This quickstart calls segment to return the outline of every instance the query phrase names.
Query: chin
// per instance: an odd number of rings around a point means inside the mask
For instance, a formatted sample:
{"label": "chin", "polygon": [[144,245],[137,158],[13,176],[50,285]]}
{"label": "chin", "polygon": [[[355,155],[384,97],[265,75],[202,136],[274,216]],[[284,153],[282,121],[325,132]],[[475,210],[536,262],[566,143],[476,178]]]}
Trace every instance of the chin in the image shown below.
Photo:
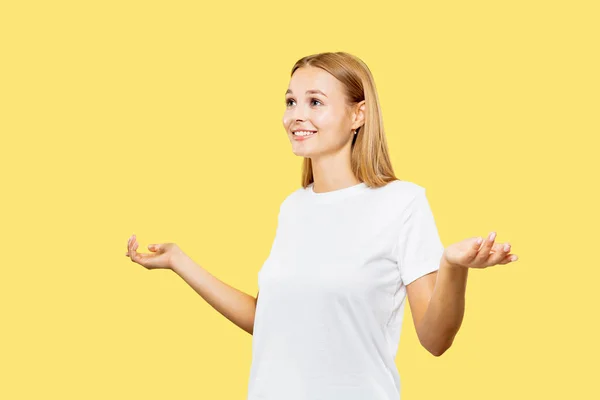
{"label": "chin", "polygon": [[293,151],[293,154],[300,157],[305,157],[310,158],[311,154],[306,152],[301,152]]}
{"label": "chin", "polygon": [[314,151],[306,151],[303,149],[302,150],[298,150],[294,151],[293,149],[294,156],[295,155],[299,157],[312,158],[319,156],[320,152]]}

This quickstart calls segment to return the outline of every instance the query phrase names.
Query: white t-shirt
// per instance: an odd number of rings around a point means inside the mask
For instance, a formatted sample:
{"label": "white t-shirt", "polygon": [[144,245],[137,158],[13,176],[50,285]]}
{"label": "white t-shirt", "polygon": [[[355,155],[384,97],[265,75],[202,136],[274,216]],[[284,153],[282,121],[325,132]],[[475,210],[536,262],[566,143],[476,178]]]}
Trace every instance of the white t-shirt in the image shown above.
{"label": "white t-shirt", "polygon": [[259,293],[254,324],[248,400],[398,400],[400,396],[400,379],[395,363],[404,312],[407,284],[422,276],[438,269],[444,249],[423,187],[411,182],[395,180],[380,188],[372,188],[363,183],[331,192],[315,193],[310,185],[292,192],[281,204],[275,238],[269,255],[258,274]]}

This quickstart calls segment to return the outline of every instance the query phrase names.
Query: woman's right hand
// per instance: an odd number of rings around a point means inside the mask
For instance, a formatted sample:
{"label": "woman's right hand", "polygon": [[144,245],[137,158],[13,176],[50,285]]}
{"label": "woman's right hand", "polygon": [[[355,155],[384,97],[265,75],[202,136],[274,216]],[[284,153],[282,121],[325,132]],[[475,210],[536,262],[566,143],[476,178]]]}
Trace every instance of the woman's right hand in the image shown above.
{"label": "woman's right hand", "polygon": [[152,244],[148,245],[148,249],[153,253],[137,253],[138,245],[136,235],[132,235],[128,240],[126,256],[130,257],[131,261],[135,262],[148,269],[172,269],[174,261],[177,257],[181,257],[184,254],[178,246],[174,243]]}

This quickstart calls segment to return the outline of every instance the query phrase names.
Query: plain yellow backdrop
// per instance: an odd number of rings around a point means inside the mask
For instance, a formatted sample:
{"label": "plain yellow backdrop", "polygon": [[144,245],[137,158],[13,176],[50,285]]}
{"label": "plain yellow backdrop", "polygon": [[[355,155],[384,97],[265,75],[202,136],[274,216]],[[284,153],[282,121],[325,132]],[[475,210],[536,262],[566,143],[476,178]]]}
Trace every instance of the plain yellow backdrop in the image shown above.
{"label": "plain yellow backdrop", "polygon": [[438,359],[419,345],[408,306],[396,361],[401,375],[403,399],[535,399],[598,398],[598,256],[598,145],[600,106],[598,2],[588,1],[504,1],[362,2],[345,0],[324,2],[149,2],[5,1],[0,5],[1,261],[0,399],[245,399],[251,359],[251,336],[221,316],[171,271],[145,269],[124,256],[129,235],[136,233],[143,253],[149,243],[174,242],[211,273],[240,290],[256,295],[258,272],[271,249],[279,203],[300,185],[301,158],[294,156],[281,122],[285,107],[284,96],[293,62],[305,55],[327,51],[348,51],[366,62],[375,77],[396,176],[425,186],[444,245],[496,230],[499,242],[509,241],[520,258],[517,263],[469,272],[465,320],[453,346]]}

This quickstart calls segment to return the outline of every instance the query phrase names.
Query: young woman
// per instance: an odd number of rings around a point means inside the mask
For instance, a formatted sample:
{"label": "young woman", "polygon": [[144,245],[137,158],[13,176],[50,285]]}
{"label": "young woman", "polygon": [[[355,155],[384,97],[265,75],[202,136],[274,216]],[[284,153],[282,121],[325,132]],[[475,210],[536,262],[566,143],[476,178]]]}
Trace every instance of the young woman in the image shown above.
{"label": "young woman", "polygon": [[247,400],[399,400],[401,386],[395,360],[407,297],[420,343],[434,356],[440,356],[451,346],[463,319],[468,268],[484,268],[517,260],[509,244],[495,243],[494,231],[486,238],[473,237],[443,248],[424,188],[416,184],[396,179],[390,162],[374,80],[367,66],[359,58],[343,52],[310,55],[295,62],[285,97],[286,107],[282,122],[295,155],[304,157],[301,187],[285,198],[280,207],[276,234],[269,256],[258,273],[259,294],[255,298],[224,283],[196,264],[174,243],[149,245],[150,254],[138,254],[135,234],[129,239],[127,257],[147,268],[170,268],[178,274],[214,308],[234,323],[253,335],[252,358]]}

